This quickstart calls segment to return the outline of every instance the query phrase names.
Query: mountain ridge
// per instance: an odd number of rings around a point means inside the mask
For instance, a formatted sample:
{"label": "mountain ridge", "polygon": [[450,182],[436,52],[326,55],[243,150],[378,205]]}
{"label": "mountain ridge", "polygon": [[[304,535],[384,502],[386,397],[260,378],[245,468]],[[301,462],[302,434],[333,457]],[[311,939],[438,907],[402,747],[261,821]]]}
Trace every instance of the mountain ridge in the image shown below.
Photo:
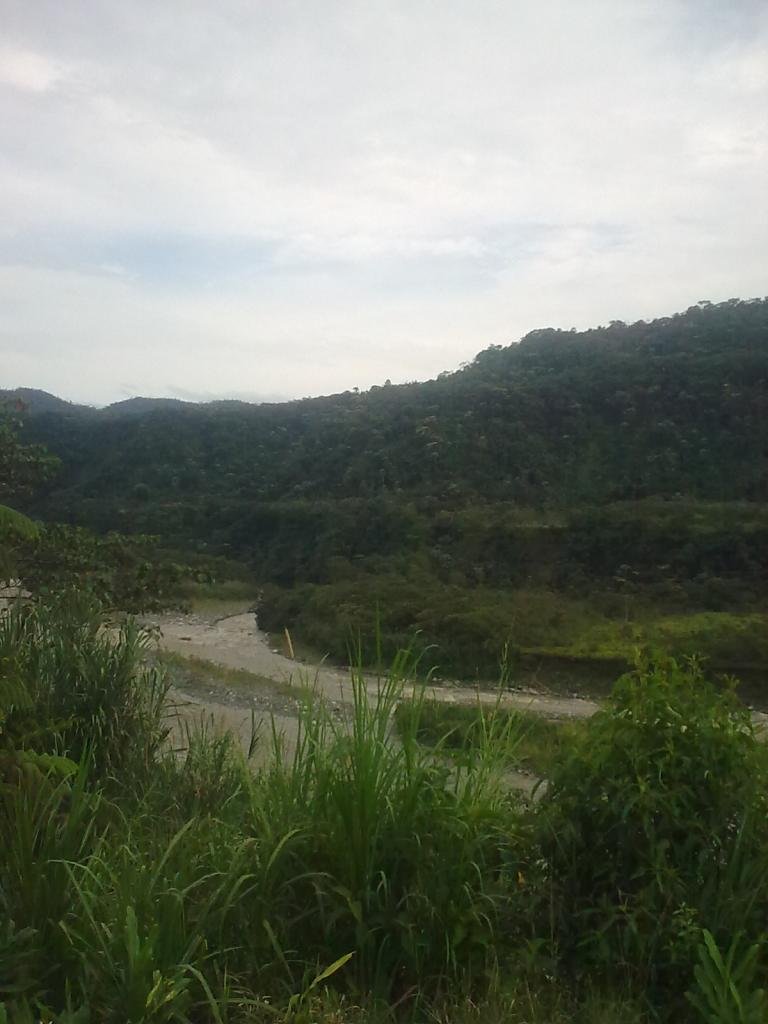
{"label": "mountain ridge", "polygon": [[[714,306],[701,305],[669,318],[577,332],[542,329],[511,345],[486,347],[469,365],[425,382],[383,386],[279,404],[185,403],[180,400],[135,399],[81,416],[78,408],[56,400],[28,418],[28,433],[63,458],[69,487],[86,477],[116,497],[140,482],[171,498],[183,473],[194,493],[240,493],[249,500],[370,494],[381,492],[503,499],[525,504],[566,504],[681,492],[710,498],[759,496],[768,489],[768,300],[732,301]],[[95,416],[103,428],[97,435],[89,429]],[[112,461],[118,460],[122,471],[115,477]]]}
{"label": "mountain ridge", "polygon": [[453,370],[444,370],[433,378],[396,384],[373,385],[365,391],[355,388],[340,392],[294,399],[251,401],[235,398],[218,398],[201,401],[162,396],[152,397],[137,395],[101,406],[96,406],[68,401],[45,390],[27,387],[0,389],[0,401],[22,400],[29,415],[47,412],[95,413],[106,416],[136,416],[159,411],[234,408],[283,407],[306,403],[327,402],[347,396],[365,397],[385,388],[399,389],[429,386],[443,380],[489,365],[500,358],[508,358],[516,350],[531,351],[560,346],[563,351],[599,336],[612,338],[616,342],[633,336],[642,343],[644,334],[650,336],[662,329],[671,328],[684,318],[697,315],[705,317],[713,311],[747,307],[764,308],[768,305],[768,298],[753,298],[748,300],[732,299],[716,304],[702,301],[682,312],[649,320],[642,319],[631,323],[615,320],[608,325],[583,330],[545,327],[532,330],[518,340],[505,345],[493,344],[479,351],[471,361]]}

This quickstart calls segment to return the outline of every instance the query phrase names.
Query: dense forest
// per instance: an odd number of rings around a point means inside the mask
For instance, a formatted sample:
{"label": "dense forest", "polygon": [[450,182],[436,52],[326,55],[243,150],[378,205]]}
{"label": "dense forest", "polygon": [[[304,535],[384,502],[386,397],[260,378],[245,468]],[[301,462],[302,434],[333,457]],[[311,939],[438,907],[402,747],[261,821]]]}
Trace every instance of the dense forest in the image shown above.
{"label": "dense forest", "polygon": [[768,541],[768,299],[700,304],[670,318],[577,331],[536,330],[514,345],[486,348],[468,366],[428,381],[274,405],[217,402],[206,405],[139,399],[96,410],[69,405],[41,392],[26,392],[25,439],[45,444],[62,466],[25,510],[39,517],[106,531],[152,534],[184,552],[222,554],[248,567],[263,590],[260,617],[268,629],[290,628],[313,648],[342,659],[356,634],[372,658],[375,634],[391,649],[418,635],[432,663],[450,674],[495,674],[504,645],[523,665],[595,664],[625,659],[638,643],[660,643],[681,653],[703,652],[719,667],[754,673],[768,662],[765,611]]}

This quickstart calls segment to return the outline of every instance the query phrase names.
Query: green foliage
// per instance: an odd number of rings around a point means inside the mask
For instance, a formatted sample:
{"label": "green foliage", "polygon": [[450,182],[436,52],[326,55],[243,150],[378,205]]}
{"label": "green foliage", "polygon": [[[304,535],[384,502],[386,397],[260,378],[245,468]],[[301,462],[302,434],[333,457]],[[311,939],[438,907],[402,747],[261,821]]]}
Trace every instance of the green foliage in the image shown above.
{"label": "green foliage", "polygon": [[696,987],[685,995],[700,1015],[700,1020],[706,1024],[762,1024],[768,1015],[768,1000],[765,989],[754,987],[761,947],[756,943],[744,949],[741,934],[734,936],[724,958],[711,932],[705,929],[699,951],[699,962],[694,969]]}
{"label": "green foliage", "polygon": [[745,878],[740,856],[745,843],[758,859],[765,848],[765,754],[756,739],[748,712],[739,706],[731,690],[720,691],[706,680],[695,662],[684,668],[671,661],[641,662],[636,670],[619,681],[607,708],[590,719],[582,741],[555,766],[542,807],[541,844],[556,895],[558,939],[562,953],[583,969],[590,964],[618,969],[667,998],[688,972],[694,940],[702,927],[720,934],[732,922],[754,928],[768,895],[763,878]]}
{"label": "green foliage", "polygon": [[160,609],[178,600],[179,587],[183,580],[197,575],[190,567],[165,554],[159,547],[157,539],[143,536],[125,536],[112,532],[100,537],[85,529],[56,524],[46,524],[37,536],[16,548],[15,562],[26,586],[35,594],[43,592],[55,593],[63,589],[75,588],[114,608],[135,612]]}
{"label": "green foliage", "polygon": [[0,918],[19,930],[24,941],[11,947],[5,965],[6,974],[0,980],[0,996],[29,991],[36,994],[50,985],[61,985],[66,978],[67,942],[60,925],[70,911],[74,894],[65,863],[87,858],[98,824],[98,797],[88,791],[82,771],[71,779],[30,785],[20,781],[13,787],[5,787],[0,799],[0,838],[2,853],[0,860]]}
{"label": "green foliage", "polygon": [[415,737],[421,743],[470,757],[475,756],[477,749],[490,742],[499,746],[503,734],[514,737],[514,743],[508,744],[509,764],[546,777],[579,739],[585,728],[583,721],[551,720],[534,713],[496,706],[448,704],[440,701],[429,701],[417,710],[409,701],[399,704],[395,717],[401,729],[415,729]]}
{"label": "green foliage", "polygon": [[16,605],[7,615],[0,617],[0,676],[23,687],[24,703],[13,702],[6,708],[4,725],[27,749],[59,754],[78,762],[87,755],[96,772],[105,776],[118,770],[146,771],[165,736],[159,724],[166,688],[156,669],[138,667],[137,660],[150,643],[150,636],[129,620],[113,624],[93,600],[76,592],[65,592],[46,605]]}
{"label": "green foliage", "polygon": [[699,653],[715,671],[739,674],[751,669],[759,676],[754,694],[763,701],[764,687],[760,681],[768,664],[768,632],[765,611],[668,611],[644,597],[636,597],[628,621],[622,595],[595,588],[585,594],[528,586],[509,589],[447,585],[415,566],[405,572],[360,573],[334,583],[264,588],[258,609],[260,625],[278,636],[287,624],[293,634],[313,648],[343,663],[352,640],[360,639],[365,662],[375,665],[379,639],[386,659],[408,644],[423,650],[422,665],[445,677],[496,679],[505,645],[514,682],[531,681],[536,685],[605,692],[618,672],[632,665],[636,649],[647,647],[666,651],[679,658]]}
{"label": "green foliage", "polygon": [[13,540],[34,541],[39,535],[38,526],[29,518],[10,508],[0,505],[0,536],[4,541]]}
{"label": "green foliage", "polygon": [[[48,456],[42,445],[22,445],[17,438],[17,432],[20,425],[19,421],[4,405],[0,404],[0,498],[17,498],[31,490],[33,485],[48,477],[58,465],[58,460]],[[0,504],[0,578],[9,579],[16,575],[16,566],[10,551],[15,542],[33,542],[38,536],[38,527],[31,519],[4,504]]]}
{"label": "green foliage", "polygon": [[527,588],[512,592],[488,588],[467,589],[456,585],[446,585],[414,567],[408,574],[381,571],[378,575],[359,575],[334,584],[287,588],[265,587],[259,609],[260,625],[277,634],[288,622],[310,646],[344,662],[351,644],[359,642],[364,662],[375,665],[380,647],[385,661],[392,658],[400,648],[411,647],[420,650],[422,670],[433,669],[441,675],[453,674],[497,679],[505,647],[510,670],[515,675],[522,651],[520,640],[543,643],[555,636],[564,641],[601,620],[580,602],[542,590]]}
{"label": "green foliage", "polygon": [[[293,853],[300,853],[304,869],[312,872],[311,887],[303,899],[297,889],[299,906],[309,899],[314,911],[302,924],[303,943],[325,960],[355,949],[354,971],[360,985],[391,998],[415,986],[427,993],[443,980],[491,967],[504,898],[505,850],[509,843],[509,803],[500,784],[502,760],[498,749],[489,743],[477,760],[454,772],[415,743],[415,728],[401,731],[399,742],[393,742],[391,719],[406,684],[400,659],[372,699],[358,670],[353,673],[354,701],[349,721],[339,720],[313,703],[306,706],[294,756],[287,762],[276,758],[262,790],[256,790],[261,815],[284,834],[297,833]],[[421,697],[410,693],[417,716]]]}
{"label": "green foliage", "polygon": [[7,403],[0,403],[0,498],[18,497],[29,493],[56,472],[60,460],[48,453],[44,446],[37,444],[23,444],[18,439],[18,434],[22,425],[20,415],[24,407],[18,402],[15,409],[9,408]]}
{"label": "green foliage", "polygon": [[[72,587],[88,592],[100,600],[129,611],[140,611],[162,607],[175,595],[182,580],[192,575],[190,568],[162,555],[154,538],[141,536],[125,537],[113,532],[101,538],[86,530],[59,525],[40,526],[18,511],[0,504],[0,580],[22,576],[26,588],[38,593]],[[42,445],[22,445],[17,437],[22,421],[0,411],[0,495],[23,496],[50,477],[59,465],[59,459],[49,455]]]}
{"label": "green foliage", "polygon": [[[760,953],[768,910],[765,755],[732,692],[707,683],[699,665],[660,659],[621,679],[607,709],[580,727],[535,723],[521,715],[430,707],[413,680],[431,670],[493,677],[504,648],[514,675],[558,670],[570,686],[580,665],[605,677],[646,641],[679,655],[703,652],[713,665],[764,665],[768,526],[765,465],[766,302],[730,302],[659,321],[585,332],[536,331],[517,346],[489,349],[463,370],[435,381],[274,407],[137,407],[109,412],[49,411],[29,419],[23,445],[9,420],[0,425],[0,496],[27,511],[100,530],[46,526],[36,535],[20,516],[4,511],[4,551],[41,604],[15,607],[0,623],[0,995],[11,1020],[232,1022],[271,1019],[349,1021],[401,1014],[438,1020],[641,1021],[645,1005],[655,1018],[750,1021],[765,1015],[766,966]],[[148,636],[95,608],[93,594],[114,608],[145,609],[179,594],[182,568],[144,536],[128,538],[114,528],[196,547],[202,574],[211,552],[237,557],[265,584],[260,621],[277,632],[289,624],[316,648],[355,657],[353,706],[346,716],[307,694],[294,745],[273,733],[271,757],[249,765],[231,738],[187,725],[167,736],[166,679],[144,665]],[[520,763],[551,776],[544,800],[532,807],[507,791],[504,772]],[[30,498],[49,468],[40,440],[62,456],[62,473]],[[363,678],[363,662],[382,671],[378,690]]]}

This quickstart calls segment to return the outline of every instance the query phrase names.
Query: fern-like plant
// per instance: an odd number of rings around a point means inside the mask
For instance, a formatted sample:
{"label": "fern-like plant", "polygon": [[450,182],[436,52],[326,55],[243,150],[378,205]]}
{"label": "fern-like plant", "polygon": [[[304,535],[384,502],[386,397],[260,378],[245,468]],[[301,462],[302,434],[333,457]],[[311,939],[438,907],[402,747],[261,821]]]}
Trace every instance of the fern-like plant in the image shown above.
{"label": "fern-like plant", "polygon": [[704,930],[702,943],[699,947],[699,963],[694,967],[695,987],[686,994],[686,998],[696,1010],[703,1024],[763,1024],[768,1017],[768,996],[765,990],[756,986],[760,947],[757,943],[749,945],[745,950],[742,935],[735,935],[724,957],[711,932]]}

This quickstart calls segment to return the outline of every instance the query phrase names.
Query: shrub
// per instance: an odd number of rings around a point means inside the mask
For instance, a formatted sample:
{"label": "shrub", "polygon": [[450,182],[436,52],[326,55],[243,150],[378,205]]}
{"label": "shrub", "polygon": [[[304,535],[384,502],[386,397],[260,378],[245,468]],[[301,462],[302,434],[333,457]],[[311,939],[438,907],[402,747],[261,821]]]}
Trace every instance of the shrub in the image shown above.
{"label": "shrub", "polygon": [[0,621],[0,681],[21,690],[25,700],[11,702],[5,712],[5,729],[22,737],[24,745],[44,753],[57,753],[79,762],[87,753],[90,769],[102,778],[112,773],[146,773],[164,740],[163,707],[167,687],[157,671],[140,663],[151,637],[131,620],[111,623],[95,600],[71,590],[51,599],[44,605],[16,605]]}
{"label": "shrub", "polygon": [[653,662],[644,660],[618,682],[608,706],[591,719],[580,742],[556,765],[541,810],[541,845],[550,875],[557,937],[566,960],[587,970],[601,964],[619,970],[660,998],[683,979],[687,983],[702,927],[720,935],[736,922],[740,928],[757,928],[757,909],[767,894],[762,872],[765,810],[763,751],[756,738],[748,711],[738,704],[732,687],[720,691],[705,679],[695,660],[683,667],[671,660]]}

